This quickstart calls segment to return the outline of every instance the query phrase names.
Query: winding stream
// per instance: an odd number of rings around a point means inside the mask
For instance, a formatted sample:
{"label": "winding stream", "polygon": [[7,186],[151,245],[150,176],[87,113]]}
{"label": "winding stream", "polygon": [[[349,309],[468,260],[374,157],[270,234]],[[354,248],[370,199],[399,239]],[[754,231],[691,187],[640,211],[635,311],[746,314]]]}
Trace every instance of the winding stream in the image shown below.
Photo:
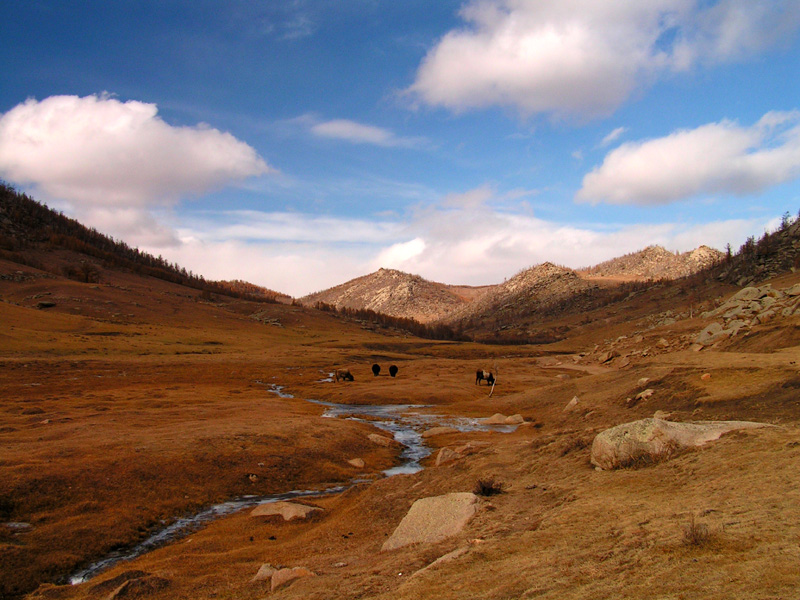
{"label": "winding stream", "polygon": [[[327,408],[322,416],[326,418],[343,418],[366,422],[389,433],[404,447],[401,453],[402,464],[384,471],[385,476],[415,473],[423,469],[420,462],[432,452],[425,442],[421,432],[435,426],[447,426],[463,431],[513,431],[517,426],[484,425],[477,419],[436,415],[418,412],[429,406],[419,405],[355,405],[339,404],[315,400],[307,400]],[[130,560],[189,534],[210,521],[257,505],[340,492],[363,480],[354,480],[349,483],[334,487],[311,490],[297,490],[265,496],[246,496],[211,506],[196,514],[180,518],[131,548],[116,551],[70,576],[69,583],[78,584],[87,581],[118,562]],[[284,391],[282,386],[270,384],[266,390],[283,398],[295,398]]]}

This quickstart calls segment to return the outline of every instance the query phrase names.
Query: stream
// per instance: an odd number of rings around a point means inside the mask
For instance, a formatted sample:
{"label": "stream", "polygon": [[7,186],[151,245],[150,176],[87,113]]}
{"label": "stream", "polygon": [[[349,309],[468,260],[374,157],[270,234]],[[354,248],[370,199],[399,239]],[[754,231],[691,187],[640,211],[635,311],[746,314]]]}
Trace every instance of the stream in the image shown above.
{"label": "stream", "polygon": [[[322,418],[344,418],[368,423],[392,435],[403,446],[400,465],[383,471],[387,477],[399,474],[412,474],[424,469],[419,462],[431,454],[431,450],[425,443],[422,432],[435,426],[446,426],[463,431],[493,431],[509,432],[515,429],[514,425],[484,425],[478,418],[452,417],[418,412],[431,407],[423,405],[357,405],[339,404],[310,399],[306,401],[326,407]],[[189,534],[200,528],[203,524],[246,508],[281,501],[341,492],[364,480],[357,479],[339,486],[312,490],[296,490],[264,496],[245,496],[211,506],[193,515],[181,517],[131,548],[114,551],[102,559],[68,577],[69,584],[79,584],[87,581],[119,562],[130,560]],[[283,386],[268,384],[266,389],[282,398],[294,398],[294,396],[283,391]]]}

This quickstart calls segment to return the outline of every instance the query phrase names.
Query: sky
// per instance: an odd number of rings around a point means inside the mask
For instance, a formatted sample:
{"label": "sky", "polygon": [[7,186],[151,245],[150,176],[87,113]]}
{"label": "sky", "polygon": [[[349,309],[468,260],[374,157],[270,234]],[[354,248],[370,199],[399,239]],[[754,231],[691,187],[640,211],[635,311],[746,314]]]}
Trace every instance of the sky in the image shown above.
{"label": "sky", "polygon": [[800,204],[800,0],[226,0],[84,0],[80,1],[4,0],[0,10],[0,179],[87,225],[211,279],[242,279],[297,297],[334,286],[385,266],[444,283],[474,285],[499,283],[526,268],[547,261],[578,269],[655,244],[680,253],[704,244],[723,250],[775,228],[785,214],[797,215]]}

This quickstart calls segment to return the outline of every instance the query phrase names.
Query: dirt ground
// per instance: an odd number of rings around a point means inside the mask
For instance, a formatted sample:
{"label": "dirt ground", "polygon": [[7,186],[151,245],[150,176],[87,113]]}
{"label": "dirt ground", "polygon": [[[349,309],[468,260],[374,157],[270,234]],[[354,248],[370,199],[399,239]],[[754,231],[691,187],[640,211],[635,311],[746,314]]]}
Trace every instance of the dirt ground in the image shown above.
{"label": "dirt ground", "polygon": [[[201,300],[194,291],[117,273],[95,286],[39,277],[0,285],[0,597],[105,598],[126,579],[145,572],[163,583],[135,593],[152,598],[260,598],[270,594],[268,585],[251,581],[261,564],[306,567],[316,573],[270,595],[281,598],[325,599],[334,598],[797,598],[800,587],[800,345],[770,342],[798,325],[791,318],[757,332],[739,348],[664,352],[640,358],[622,369],[578,360],[611,333],[592,327],[557,345],[504,347],[427,341],[291,306]],[[471,454],[437,467],[431,457],[421,473],[383,478],[380,472],[397,461],[397,448],[376,445],[366,436],[376,431],[370,424],[322,417],[322,407],[305,399],[368,404],[422,404],[435,414],[480,417],[521,414],[527,422],[512,433],[456,433],[430,438],[433,448],[478,442]],[[674,420],[737,419],[767,422],[777,427],[731,434],[703,448],[643,468],[598,472],[588,462],[593,435],[607,427],[652,415],[665,410]],[[128,547],[178,517],[231,497],[330,486],[355,479],[365,479],[344,493],[302,500],[325,510],[305,523],[252,518],[243,510],[132,561],[120,563],[82,585],[60,585],[68,574],[115,549]],[[417,498],[470,490],[487,477],[503,484],[503,493],[482,499],[479,512],[459,536],[384,553],[379,549]],[[648,331],[642,344],[703,327],[696,321]],[[495,390],[475,385],[475,368],[489,368],[499,374]],[[350,367],[356,381],[338,384],[327,380],[334,367]],[[371,364],[398,365],[399,377],[371,376]],[[634,334],[640,322],[617,320],[612,335]],[[455,549],[465,549],[457,558],[425,568]],[[628,400],[646,387],[654,394],[635,404]],[[36,309],[41,298],[54,299],[56,307]],[[346,462],[362,457],[363,469]],[[564,410],[574,396],[578,407]]]}

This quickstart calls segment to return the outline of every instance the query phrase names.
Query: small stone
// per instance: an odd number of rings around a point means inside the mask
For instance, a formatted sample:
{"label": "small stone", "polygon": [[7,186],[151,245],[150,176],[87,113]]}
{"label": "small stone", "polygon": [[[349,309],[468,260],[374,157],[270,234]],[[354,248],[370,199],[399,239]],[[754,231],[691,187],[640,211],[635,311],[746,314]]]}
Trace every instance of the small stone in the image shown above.
{"label": "small stone", "polygon": [[701,375],[701,380],[702,380],[706,381],[711,379],[711,374],[709,373],[705,373]]}
{"label": "small stone", "polygon": [[562,412],[569,412],[574,410],[578,407],[579,400],[577,396],[574,396],[563,409]]}
{"label": "small stone", "polygon": [[347,461],[350,465],[356,468],[364,468],[365,466],[365,462],[363,459],[359,458],[354,458]]}

